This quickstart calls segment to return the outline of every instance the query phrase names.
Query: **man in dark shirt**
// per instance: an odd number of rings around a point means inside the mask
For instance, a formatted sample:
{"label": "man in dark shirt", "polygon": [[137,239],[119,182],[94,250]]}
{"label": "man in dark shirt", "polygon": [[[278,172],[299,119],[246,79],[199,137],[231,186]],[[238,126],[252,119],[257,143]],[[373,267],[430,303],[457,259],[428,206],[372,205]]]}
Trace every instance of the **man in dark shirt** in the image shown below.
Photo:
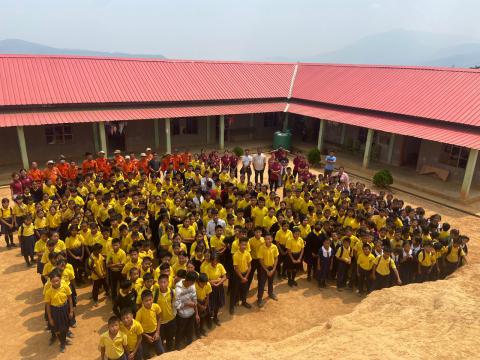
{"label": "man in dark shirt", "polygon": [[159,153],[154,153],[153,159],[148,162],[148,165],[150,173],[157,175],[159,175],[161,162],[160,161],[158,154]]}

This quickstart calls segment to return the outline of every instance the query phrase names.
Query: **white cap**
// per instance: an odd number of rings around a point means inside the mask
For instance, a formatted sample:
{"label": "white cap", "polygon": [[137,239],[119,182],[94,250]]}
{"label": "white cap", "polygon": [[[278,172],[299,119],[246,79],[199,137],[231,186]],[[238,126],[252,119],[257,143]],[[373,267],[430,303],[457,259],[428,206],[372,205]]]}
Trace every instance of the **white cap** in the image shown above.
{"label": "white cap", "polygon": [[148,147],[147,149],[146,147],[146,151],[151,151],[152,149]]}
{"label": "white cap", "polygon": [[131,156],[127,155],[126,154],[125,159],[130,159],[130,157]]}
{"label": "white cap", "polygon": [[119,154],[122,152],[120,150],[116,150],[115,149],[114,154]]}
{"label": "white cap", "polygon": [[146,153],[141,153],[140,155],[141,157],[145,157],[146,155]]}
{"label": "white cap", "polygon": [[49,160],[48,159],[47,164],[54,164],[54,161],[53,160]]}
{"label": "white cap", "polygon": [[100,154],[105,154],[105,151],[101,150],[97,153]]}

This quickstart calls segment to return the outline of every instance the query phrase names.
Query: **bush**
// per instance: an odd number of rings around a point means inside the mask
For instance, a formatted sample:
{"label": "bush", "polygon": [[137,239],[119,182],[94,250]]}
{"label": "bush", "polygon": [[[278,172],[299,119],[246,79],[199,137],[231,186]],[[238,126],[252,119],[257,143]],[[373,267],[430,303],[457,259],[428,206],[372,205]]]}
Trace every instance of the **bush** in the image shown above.
{"label": "bush", "polygon": [[376,186],[381,187],[386,187],[392,184],[393,184],[393,178],[389,170],[385,169],[383,169],[374,174],[373,178],[373,182]]}
{"label": "bush", "polygon": [[310,150],[307,155],[308,160],[311,165],[317,165],[319,164],[321,159],[321,155],[320,151],[316,148],[313,148],[315,149]]}
{"label": "bush", "polygon": [[242,156],[244,154],[244,150],[241,148],[237,146],[238,147],[233,148],[233,150],[232,150],[235,154],[238,157]]}

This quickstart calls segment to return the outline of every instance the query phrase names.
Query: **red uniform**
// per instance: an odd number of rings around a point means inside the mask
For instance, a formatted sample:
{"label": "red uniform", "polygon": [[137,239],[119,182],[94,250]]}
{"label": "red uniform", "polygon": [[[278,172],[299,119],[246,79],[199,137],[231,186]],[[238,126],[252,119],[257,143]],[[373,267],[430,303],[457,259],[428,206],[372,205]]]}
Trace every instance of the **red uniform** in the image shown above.
{"label": "red uniform", "polygon": [[181,161],[186,165],[188,165],[191,161],[192,157],[190,153],[189,152],[185,152],[181,154]]}
{"label": "red uniform", "polygon": [[231,154],[229,158],[229,165],[231,169],[236,169],[238,162],[239,159],[238,158],[235,154]]}
{"label": "red uniform", "polygon": [[230,156],[228,154],[224,154],[221,158],[221,162],[222,168],[225,167],[230,167]]}

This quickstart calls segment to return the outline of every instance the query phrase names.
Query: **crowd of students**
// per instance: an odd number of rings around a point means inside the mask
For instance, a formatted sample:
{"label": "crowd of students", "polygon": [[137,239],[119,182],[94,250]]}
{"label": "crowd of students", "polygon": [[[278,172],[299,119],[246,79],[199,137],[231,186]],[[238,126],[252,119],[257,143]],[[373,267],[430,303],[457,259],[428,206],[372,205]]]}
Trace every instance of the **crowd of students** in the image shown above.
{"label": "crowd of students", "polygon": [[265,306],[264,293],[266,287],[268,299],[277,301],[274,284],[286,280],[289,287],[298,287],[297,276],[305,271],[308,281],[316,280],[320,289],[334,283],[339,291],[346,289],[356,290],[360,296],[389,286],[436,280],[452,273],[466,262],[468,237],[441,220],[438,214],[427,217],[423,209],[406,206],[402,200],[384,192],[375,193],[358,182],[351,182],[342,167],[335,173],[335,155],[332,151],[326,158],[327,165],[323,174],[312,175],[305,157],[297,152],[291,162],[283,149],[264,154],[259,148],[253,156],[246,150],[240,158],[230,151],[193,154],[175,152],[162,157],[148,149],[137,160],[134,153],[124,156],[117,150],[111,160],[101,150],[95,159],[89,152],[80,167],[61,156],[57,162],[49,161],[45,170],[40,170],[35,162],[30,169],[13,175],[11,184],[13,204],[6,198],[2,200],[0,220],[2,233],[9,248],[16,246],[13,235],[16,230],[26,266],[36,266],[43,285],[46,318],[51,333],[50,344],[59,340],[62,353],[72,337],[71,327],[75,327],[76,286],[92,286],[92,302],[98,307],[100,290],[110,297],[114,315],[108,320],[108,330],[99,337],[102,359],[140,359],[181,348],[206,334],[206,328],[221,324],[219,314],[227,302],[232,315],[238,305],[251,309],[247,296],[256,274],[258,307]]}

